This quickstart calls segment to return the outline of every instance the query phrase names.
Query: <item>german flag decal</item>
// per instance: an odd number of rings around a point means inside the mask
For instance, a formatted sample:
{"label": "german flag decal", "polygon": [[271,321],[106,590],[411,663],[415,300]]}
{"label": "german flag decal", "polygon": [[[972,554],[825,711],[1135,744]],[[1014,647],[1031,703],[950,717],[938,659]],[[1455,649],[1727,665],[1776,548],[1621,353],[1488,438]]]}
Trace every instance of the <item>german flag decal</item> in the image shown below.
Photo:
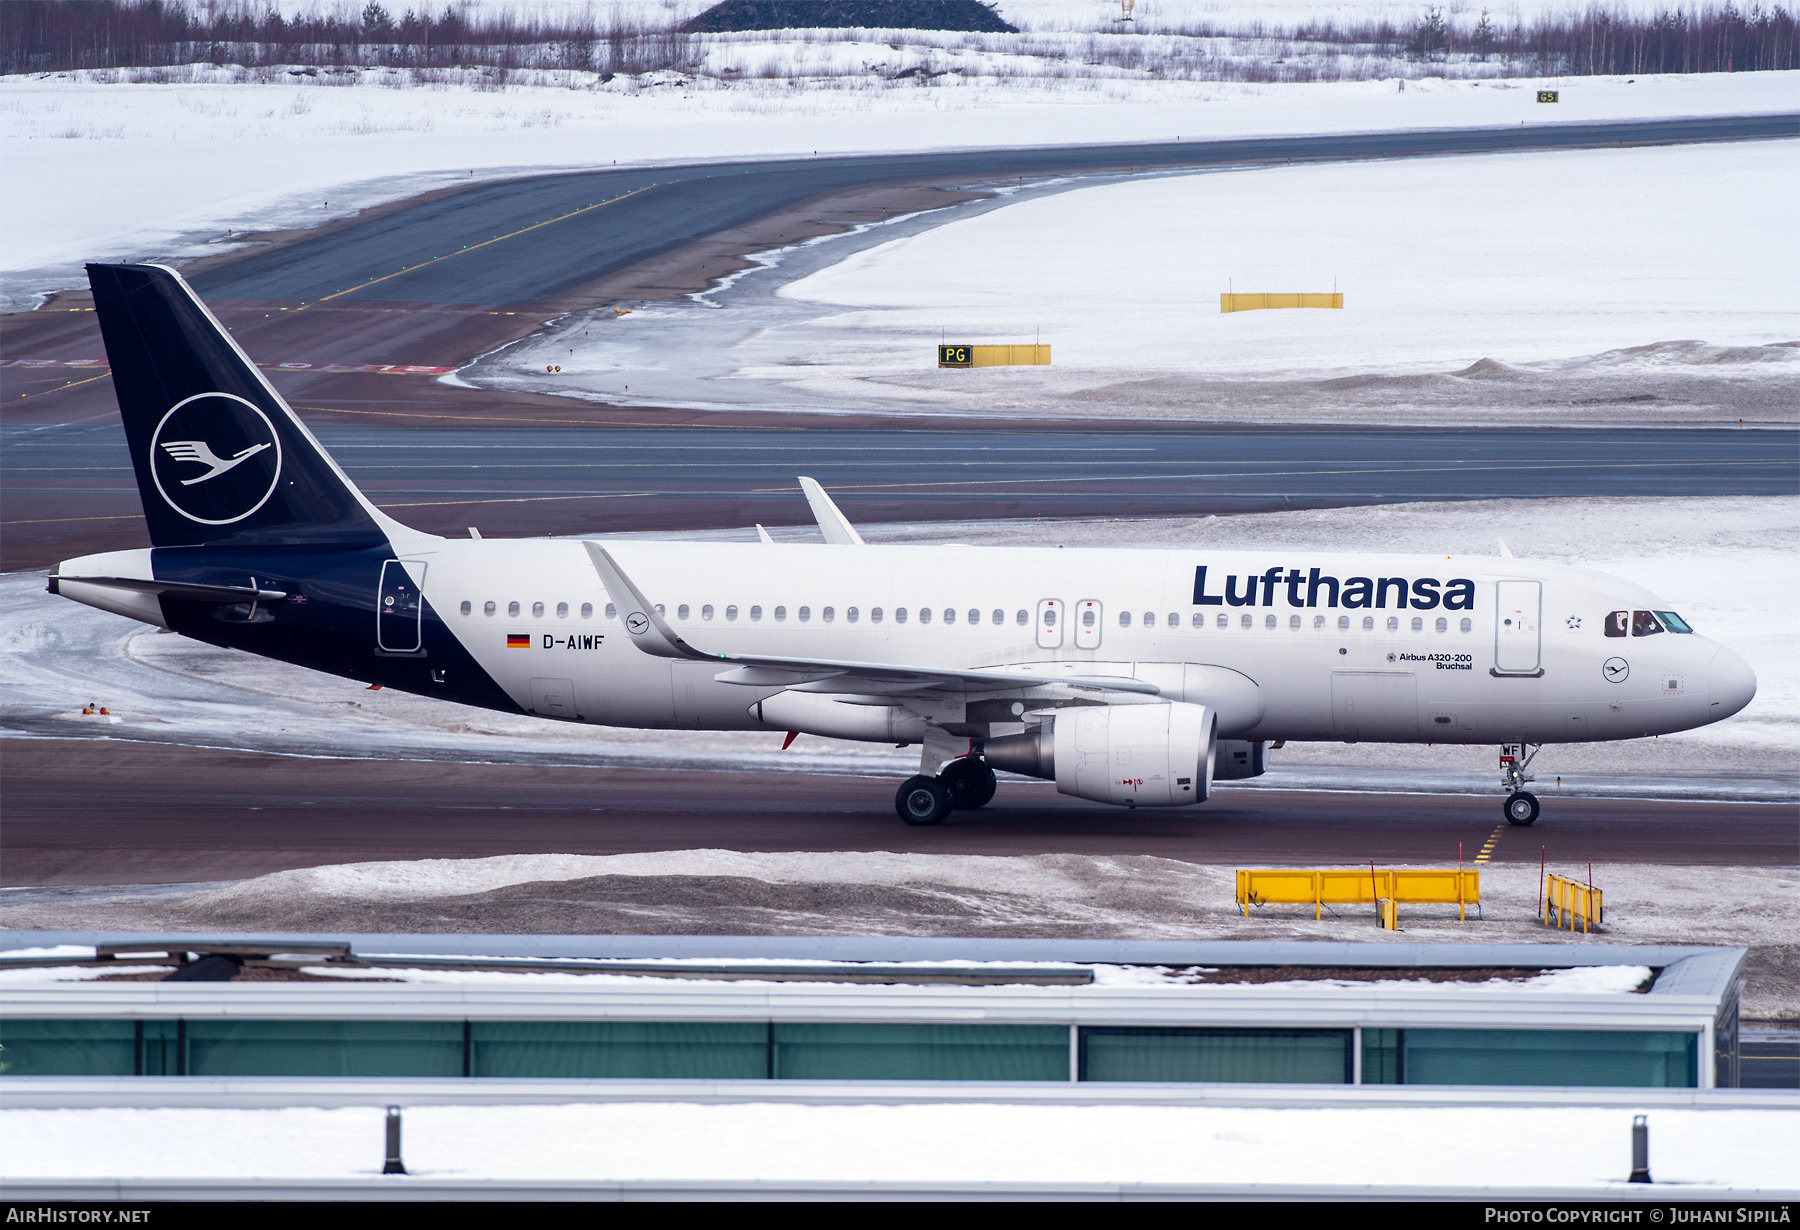
{"label": "german flag decal", "polygon": [[507,648],[531,648],[531,637],[527,634],[507,634]]}

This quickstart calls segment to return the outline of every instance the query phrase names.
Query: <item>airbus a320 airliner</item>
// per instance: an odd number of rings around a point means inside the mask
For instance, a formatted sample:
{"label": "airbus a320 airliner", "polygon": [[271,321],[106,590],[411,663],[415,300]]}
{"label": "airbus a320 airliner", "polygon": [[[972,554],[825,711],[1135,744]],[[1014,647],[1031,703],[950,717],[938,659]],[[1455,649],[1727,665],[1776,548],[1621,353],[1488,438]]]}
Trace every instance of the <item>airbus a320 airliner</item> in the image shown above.
{"label": "airbus a320 airliner", "polygon": [[1512,558],[1310,551],[1085,550],[867,545],[815,482],[801,480],[824,534],[824,545],[434,537],[397,523],[362,495],[178,274],[157,265],[89,265],[89,275],[153,547],[66,560],[49,579],[50,592],[198,639],[388,688],[547,719],[613,726],[790,732],[922,747],[921,771],[898,789],[896,808],[906,823],[929,826],[994,797],[997,769],[1054,780],[1060,792],[1112,805],[1179,806],[1205,802],[1215,781],[1262,774],[1265,746],[1289,740],[1500,745],[1506,819],[1527,826],[1540,814],[1526,770],[1535,745],[1639,738],[1697,727],[1739,712],[1756,692],[1750,667],[1641,587],[1591,571]]}

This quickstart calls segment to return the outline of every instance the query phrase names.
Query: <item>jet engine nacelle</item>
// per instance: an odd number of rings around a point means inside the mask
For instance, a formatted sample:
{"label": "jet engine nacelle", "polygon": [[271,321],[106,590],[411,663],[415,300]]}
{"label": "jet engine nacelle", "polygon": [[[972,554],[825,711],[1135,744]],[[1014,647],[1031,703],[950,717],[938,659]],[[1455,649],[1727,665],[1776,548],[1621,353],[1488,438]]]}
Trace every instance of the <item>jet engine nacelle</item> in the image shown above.
{"label": "jet engine nacelle", "polygon": [[1052,721],[1024,734],[985,741],[982,756],[992,768],[1055,780],[1059,792],[1102,802],[1143,806],[1179,806],[1203,802],[1211,791],[1216,743],[1216,715],[1204,705],[1178,703],[1075,707],[1059,710]]}

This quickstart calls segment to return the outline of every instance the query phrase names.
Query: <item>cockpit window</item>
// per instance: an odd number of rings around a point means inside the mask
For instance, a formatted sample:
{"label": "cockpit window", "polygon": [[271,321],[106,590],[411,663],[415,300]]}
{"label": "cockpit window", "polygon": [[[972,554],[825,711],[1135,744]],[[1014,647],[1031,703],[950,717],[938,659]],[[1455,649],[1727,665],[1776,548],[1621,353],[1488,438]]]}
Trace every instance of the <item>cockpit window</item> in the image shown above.
{"label": "cockpit window", "polygon": [[1632,613],[1632,636],[1637,637],[1649,636],[1662,633],[1664,629],[1651,611],[1637,610]]}
{"label": "cockpit window", "polygon": [[1612,611],[1606,618],[1604,629],[1606,636],[1612,638],[1622,638],[1628,635],[1630,620],[1630,611]]}
{"label": "cockpit window", "polygon": [[1675,633],[1692,633],[1692,628],[1676,613],[1669,611],[1657,611],[1656,615],[1666,629]]}

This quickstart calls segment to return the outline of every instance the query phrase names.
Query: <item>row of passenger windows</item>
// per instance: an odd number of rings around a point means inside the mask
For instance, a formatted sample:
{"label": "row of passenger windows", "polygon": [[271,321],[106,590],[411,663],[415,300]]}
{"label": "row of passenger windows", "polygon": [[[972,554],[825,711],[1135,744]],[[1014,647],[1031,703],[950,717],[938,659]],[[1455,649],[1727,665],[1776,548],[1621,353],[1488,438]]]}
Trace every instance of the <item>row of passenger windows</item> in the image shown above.
{"label": "row of passenger windows", "polygon": [[[857,623],[864,615],[859,607],[847,607],[842,614],[847,623]],[[835,622],[839,613],[835,607],[825,606],[817,612],[823,622]],[[870,623],[882,623],[888,616],[882,607],[868,609],[867,617]],[[811,606],[801,606],[794,612],[799,622],[809,622],[815,614]],[[750,605],[746,611],[750,621],[761,621],[766,613],[761,605]],[[724,620],[734,621],[740,618],[740,608],[733,604],[723,607]],[[529,611],[534,618],[543,618],[548,611],[545,602],[533,602]],[[683,622],[691,618],[692,608],[687,604],[679,604],[676,610],[676,619]],[[790,610],[784,605],[773,606],[772,615],[775,621],[786,621]],[[918,623],[927,624],[933,623],[934,611],[922,608],[916,612]],[[708,604],[699,607],[699,618],[710,621],[715,618],[715,606]],[[975,624],[983,623],[983,611],[971,609],[966,612],[966,623]],[[942,623],[953,624],[958,621],[959,611],[945,608],[942,612]],[[514,601],[507,604],[506,613],[511,618],[521,617],[522,604]],[[996,608],[988,618],[993,625],[1006,623],[1006,612]],[[571,610],[569,602],[555,604],[556,618],[568,618]],[[482,605],[482,614],[491,617],[498,613],[498,603],[489,600]],[[909,610],[901,608],[892,612],[893,621],[900,624],[908,622]],[[591,619],[594,613],[593,603],[582,603],[579,608],[580,618]],[[1013,619],[1018,626],[1026,626],[1030,621],[1029,612],[1020,609]],[[459,607],[464,616],[473,614],[473,604],[465,599]],[[605,608],[605,618],[616,618],[615,604],[608,603]],[[666,615],[665,604],[655,604],[658,615]],[[1177,617],[1171,615],[1171,623],[1178,622]]]}
{"label": "row of passenger windows", "polygon": [[[983,623],[983,611],[971,608],[961,616],[971,626]],[[864,616],[858,607],[847,607],[842,613],[846,623],[858,623]],[[823,622],[832,623],[839,617],[836,607],[824,606],[817,613]],[[880,625],[888,616],[882,607],[867,610],[868,622]],[[1159,624],[1157,612],[1145,611],[1140,618],[1143,628],[1154,628]],[[986,620],[995,626],[1006,624],[1006,611],[994,608]],[[810,606],[799,606],[794,613],[799,622],[809,622],[815,614]],[[935,612],[927,607],[916,610],[917,622],[932,624]],[[957,624],[960,612],[948,607],[941,612],[942,623]],[[1293,631],[1304,628],[1303,616],[1294,613],[1287,618],[1287,627]],[[899,625],[909,622],[908,608],[893,609],[892,620]],[[676,620],[689,621],[693,609],[686,603],[676,607]],[[779,604],[772,609],[773,620],[783,622],[789,617],[788,607]],[[724,620],[735,621],[741,616],[737,604],[723,607]],[[749,621],[763,620],[764,607],[752,604],[747,610]],[[548,611],[544,602],[531,603],[531,616],[543,619]],[[1338,615],[1335,628],[1340,631],[1352,630],[1351,616]],[[710,621],[715,618],[715,607],[709,604],[699,607],[699,618]],[[1029,611],[1018,610],[1012,620],[1018,627],[1030,624]],[[1169,612],[1163,622],[1169,629],[1181,626],[1180,613]],[[556,618],[568,618],[572,609],[568,602],[555,604]],[[1280,617],[1271,613],[1262,618],[1265,629],[1278,629]],[[1239,616],[1239,626],[1247,630],[1255,626],[1255,616],[1246,613]],[[1400,617],[1387,616],[1384,624],[1388,632],[1400,631]],[[1133,627],[1133,612],[1121,611],[1118,618],[1120,627]],[[1193,613],[1190,626],[1197,629],[1207,626],[1205,613]],[[1327,616],[1313,615],[1310,626],[1316,630],[1327,629]],[[1416,615],[1409,620],[1412,632],[1425,631],[1425,619]],[[1436,617],[1433,629],[1440,634],[1449,631],[1448,618]],[[521,617],[521,602],[508,602],[506,612],[509,617]],[[580,619],[592,619],[594,604],[582,603],[579,608]],[[1362,616],[1361,630],[1376,631],[1376,617]],[[497,602],[484,602],[481,614],[491,617],[498,613]],[[1091,610],[1082,613],[1082,624],[1094,628],[1097,615]],[[1472,619],[1463,616],[1457,629],[1464,634],[1472,631]],[[1216,627],[1230,627],[1230,615],[1216,614]],[[1043,612],[1047,628],[1055,625],[1056,613],[1053,609]],[[462,601],[460,610],[464,616],[473,614],[472,602]],[[604,613],[607,619],[617,618],[615,605],[608,603]],[[655,606],[658,615],[667,615],[663,603]]]}

